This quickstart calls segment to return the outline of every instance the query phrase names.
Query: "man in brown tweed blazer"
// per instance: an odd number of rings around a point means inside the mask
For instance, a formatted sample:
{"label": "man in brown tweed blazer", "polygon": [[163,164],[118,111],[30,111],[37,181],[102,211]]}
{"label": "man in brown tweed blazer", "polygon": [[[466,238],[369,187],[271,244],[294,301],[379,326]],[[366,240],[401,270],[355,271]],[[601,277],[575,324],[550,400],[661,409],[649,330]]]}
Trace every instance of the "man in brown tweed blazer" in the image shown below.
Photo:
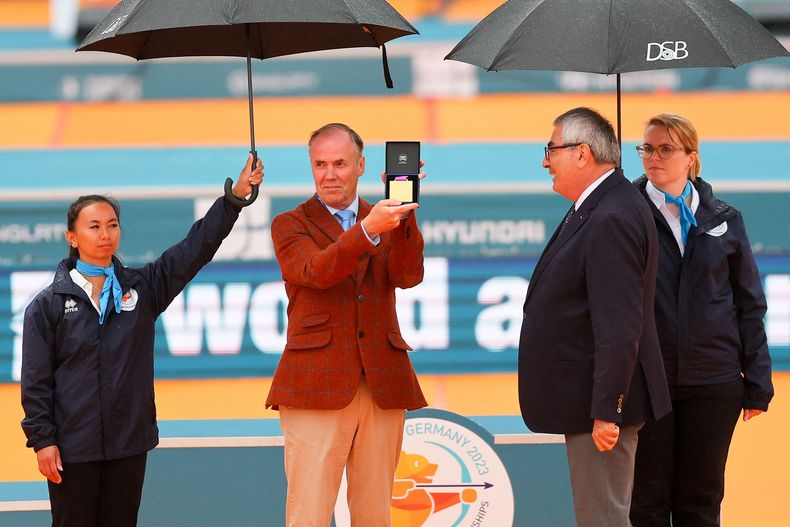
{"label": "man in brown tweed blazer", "polygon": [[401,336],[395,309],[395,287],[412,288],[423,280],[423,242],[413,210],[419,206],[386,199],[372,205],[357,196],[357,184],[366,167],[361,137],[345,124],[331,123],[314,132],[308,144],[316,194],[295,209],[275,217],[270,229],[288,297],[288,341],[278,366],[266,404],[280,411],[280,421],[285,439],[285,469],[287,480],[286,526],[329,527],[343,472],[347,468],[349,505],[353,526],[382,527],[390,525],[389,509],[395,468],[401,447],[405,410],[427,406],[406,351],[411,349]]}

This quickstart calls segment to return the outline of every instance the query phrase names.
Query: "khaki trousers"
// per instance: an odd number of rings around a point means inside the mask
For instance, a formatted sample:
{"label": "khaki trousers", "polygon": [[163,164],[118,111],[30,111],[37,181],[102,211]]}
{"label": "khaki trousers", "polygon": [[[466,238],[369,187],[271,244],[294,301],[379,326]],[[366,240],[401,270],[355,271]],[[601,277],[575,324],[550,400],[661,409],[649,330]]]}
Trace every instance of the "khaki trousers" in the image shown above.
{"label": "khaki trousers", "polygon": [[347,469],[349,507],[352,527],[390,527],[390,504],[395,470],[402,442],[405,410],[382,410],[374,402],[364,379],[349,406],[339,410],[318,410],[280,407],[280,424],[285,437],[284,462],[287,481],[286,527],[329,527],[341,482],[343,469]]}

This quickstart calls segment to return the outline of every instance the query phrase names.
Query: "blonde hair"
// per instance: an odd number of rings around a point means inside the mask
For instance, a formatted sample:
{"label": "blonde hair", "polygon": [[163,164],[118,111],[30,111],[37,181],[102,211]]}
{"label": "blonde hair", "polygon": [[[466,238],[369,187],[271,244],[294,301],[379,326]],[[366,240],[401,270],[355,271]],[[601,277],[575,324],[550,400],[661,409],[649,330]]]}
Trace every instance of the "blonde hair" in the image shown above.
{"label": "blonde hair", "polygon": [[649,119],[647,126],[660,126],[664,127],[672,138],[677,141],[687,154],[694,152],[698,154],[688,172],[687,177],[692,181],[696,180],[701,172],[701,162],[699,154],[699,143],[697,131],[689,119],[676,114],[666,113],[661,113]]}

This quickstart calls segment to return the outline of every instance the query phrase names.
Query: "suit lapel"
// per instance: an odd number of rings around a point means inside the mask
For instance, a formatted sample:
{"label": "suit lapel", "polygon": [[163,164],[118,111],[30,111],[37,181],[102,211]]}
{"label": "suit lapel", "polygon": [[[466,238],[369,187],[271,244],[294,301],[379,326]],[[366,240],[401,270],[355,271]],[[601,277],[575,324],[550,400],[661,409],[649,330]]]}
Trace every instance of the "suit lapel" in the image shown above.
{"label": "suit lapel", "polygon": [[[363,258],[357,266],[353,276],[357,284],[361,284],[364,278],[370,258]],[[359,200],[357,223],[361,222],[370,212],[372,206],[360,197]],[[384,244],[384,237],[386,233],[382,233],[380,236],[380,244]]]}
{"label": "suit lapel", "polygon": [[[552,236],[547,243],[537,262],[530,280],[530,285],[527,292],[527,298],[529,298],[530,293],[533,289],[532,284],[536,282],[538,278],[545,268],[545,263],[550,259],[553,254],[553,248],[562,228],[562,224],[565,217],[563,219],[555,230]],[[574,207],[573,203],[570,207]]]}
{"label": "suit lapel", "polygon": [[581,228],[587,221],[598,202],[609,190],[622,181],[624,177],[620,168],[613,173],[602,182],[584,201],[563,230],[560,225],[547,245],[537,264],[532,276],[525,301],[525,306],[540,276],[549,265],[556,254]]}
{"label": "suit lapel", "polygon": [[530,281],[526,298],[529,299],[530,293],[534,289],[533,285],[537,282],[543,272],[548,266],[557,253],[574,235],[579,230],[589,217],[588,211],[583,207],[576,211],[571,219],[564,229],[560,225],[541,256]]}
{"label": "suit lapel", "polygon": [[[304,207],[306,217],[320,230],[324,233],[331,242],[335,243],[343,232],[342,226],[329,212],[326,208],[319,200],[316,194],[312,198],[305,202]],[[362,282],[368,266],[369,258],[363,258],[350,276],[358,284]],[[367,202],[360,198],[357,219],[357,223],[361,222],[370,212],[372,206]],[[385,233],[381,233],[381,243],[384,243]]]}
{"label": "suit lapel", "polygon": [[309,220],[333,242],[337,241],[338,237],[343,233],[342,227],[336,219],[329,212],[319,200],[316,194],[305,203],[305,214]]}

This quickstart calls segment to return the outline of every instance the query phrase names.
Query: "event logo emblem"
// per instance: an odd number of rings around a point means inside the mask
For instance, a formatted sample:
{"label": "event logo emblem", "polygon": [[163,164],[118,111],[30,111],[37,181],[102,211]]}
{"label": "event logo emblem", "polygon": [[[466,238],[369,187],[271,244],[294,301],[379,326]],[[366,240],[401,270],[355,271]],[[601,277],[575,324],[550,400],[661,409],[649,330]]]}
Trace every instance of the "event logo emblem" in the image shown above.
{"label": "event logo emblem", "polygon": [[408,160],[408,158],[407,154],[401,153],[398,158],[399,164],[407,164]]}
{"label": "event logo emblem", "polygon": [[687,48],[687,43],[684,41],[667,41],[659,43],[648,43],[646,61],[650,62],[660,60],[664,61],[681,60],[687,58],[689,54]]}
{"label": "event logo emblem", "polygon": [[[404,429],[403,444],[396,470],[391,505],[392,527],[505,527],[513,525],[514,511],[513,489],[505,467],[493,449],[493,436],[471,420],[449,412],[437,410],[422,410],[408,413]],[[335,522],[338,527],[349,525],[348,509],[339,503],[335,510]],[[345,489],[341,487],[340,496],[345,496]]]}
{"label": "event logo emblem", "polygon": [[137,304],[139,295],[135,289],[132,288],[124,294],[121,299],[121,307],[122,311],[133,311]]}

